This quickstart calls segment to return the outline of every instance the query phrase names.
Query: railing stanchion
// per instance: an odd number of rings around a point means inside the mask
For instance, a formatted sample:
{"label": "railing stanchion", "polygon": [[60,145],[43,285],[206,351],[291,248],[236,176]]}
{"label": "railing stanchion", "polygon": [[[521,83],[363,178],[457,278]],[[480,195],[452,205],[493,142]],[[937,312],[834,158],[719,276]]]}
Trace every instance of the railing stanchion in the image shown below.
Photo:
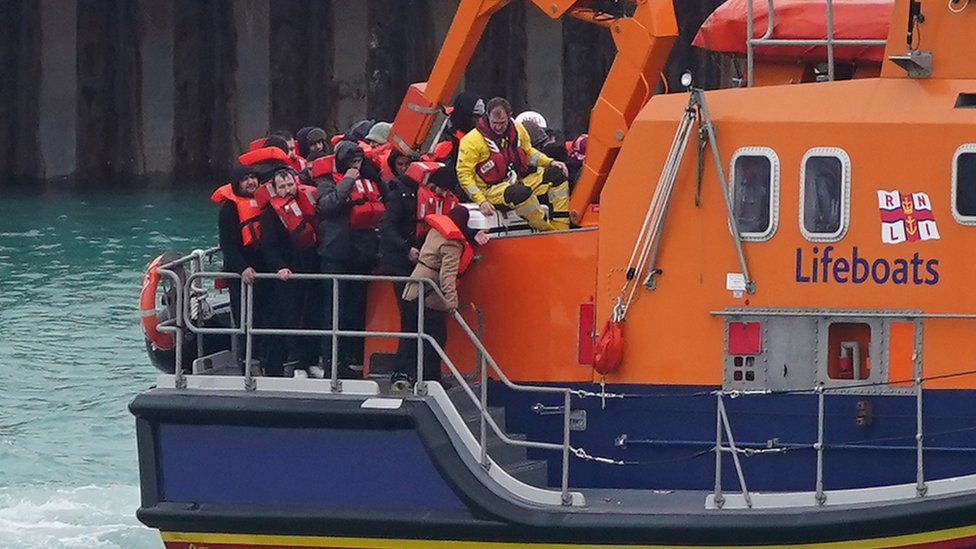
{"label": "railing stanchion", "polygon": [[567,506],[572,504],[572,498],[569,493],[569,471],[570,439],[571,425],[570,421],[571,411],[571,397],[569,391],[564,393],[564,405],[562,462],[561,481],[562,505]]}
{"label": "railing stanchion", "polygon": [[835,77],[834,41],[834,26],[832,0],[826,0],[826,4],[827,46],[828,81],[834,81]]}
{"label": "railing stanchion", "polygon": [[[204,272],[203,259],[205,251],[197,249],[194,253],[194,258],[193,262],[194,266],[194,273]],[[201,358],[204,354],[204,333],[196,333],[197,358]],[[195,288],[202,291],[204,290],[202,279],[197,279]],[[198,321],[201,321],[200,314],[204,311],[200,310],[198,312]],[[190,286],[191,290],[195,287],[191,284]]]}
{"label": "railing stanchion", "polygon": [[174,275],[174,280],[173,282],[176,286],[176,326],[176,331],[174,335],[175,342],[174,357],[174,363],[175,385],[176,389],[185,389],[187,385],[182,366],[184,335],[184,315],[183,311],[184,303],[184,288],[180,287],[179,279]]}
{"label": "railing stanchion", "polygon": [[338,348],[339,342],[338,338],[339,322],[339,281],[333,277],[331,286],[332,298],[331,316],[332,320],[331,327],[332,331],[331,336],[331,354],[330,358],[331,366],[331,387],[334,392],[342,392],[342,384],[338,377]]}
{"label": "railing stanchion", "polygon": [[479,352],[480,374],[480,402],[481,406],[480,425],[481,464],[486,470],[489,466],[487,451],[487,423],[486,418],[488,413],[487,400],[487,365],[485,359]]}
{"label": "railing stanchion", "polygon": [[721,509],[725,501],[722,491],[722,437],[723,427],[721,415],[723,411],[722,400],[722,395],[720,391],[716,393],[717,398],[716,403],[716,441],[714,450],[715,452],[715,471],[714,502],[717,508]]}
{"label": "railing stanchion", "polygon": [[916,489],[918,497],[924,497],[927,492],[927,487],[925,483],[923,457],[923,418],[922,414],[923,398],[923,378],[920,371],[915,378],[916,408],[916,432],[915,436],[916,442],[917,472],[917,484]]}
{"label": "railing stanchion", "polygon": [[816,389],[818,400],[818,410],[817,441],[815,445],[815,449],[817,453],[816,476],[816,487],[815,498],[817,505],[823,506],[827,499],[824,491],[823,472],[824,442],[825,401],[825,393],[823,384],[821,382]]}
{"label": "railing stanchion", "polygon": [[724,402],[720,397],[719,402],[719,407],[720,415],[724,429],[725,435],[729,442],[729,451],[732,456],[734,467],[735,467],[743,497],[748,508],[752,508],[752,503],[751,496],[748,490],[739,458],[726,408],[725,409]]}
{"label": "railing stanchion", "polygon": [[252,370],[253,346],[251,330],[253,326],[253,283],[249,283],[242,281],[246,296],[243,309],[244,315],[243,326],[245,334],[245,390],[252,391],[256,389],[256,384]]}
{"label": "railing stanchion", "polygon": [[414,387],[414,394],[421,395],[427,394],[424,380],[424,343],[423,335],[425,332],[424,328],[425,316],[425,283],[420,283],[418,289],[417,335],[417,360],[416,381]]}

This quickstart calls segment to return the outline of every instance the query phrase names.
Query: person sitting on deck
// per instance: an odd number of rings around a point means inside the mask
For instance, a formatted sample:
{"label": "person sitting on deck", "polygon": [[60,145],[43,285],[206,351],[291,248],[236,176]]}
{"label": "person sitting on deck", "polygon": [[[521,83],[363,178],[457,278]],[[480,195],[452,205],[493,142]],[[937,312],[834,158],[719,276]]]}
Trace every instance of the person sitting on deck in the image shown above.
{"label": "person sitting on deck", "polygon": [[[291,167],[282,167],[274,173],[272,182],[274,193],[260,216],[262,231],[260,242],[264,264],[270,272],[276,273],[277,280],[271,281],[266,324],[273,328],[318,328],[322,317],[321,284],[314,281],[288,281],[293,273],[318,273],[319,269],[316,247],[315,188],[299,184]],[[264,368],[266,375],[281,376],[290,349],[294,350],[300,368],[315,376],[322,377],[318,370],[319,342],[310,337],[297,337],[291,342],[280,336],[270,336]]]}
{"label": "person sitting on deck", "polygon": [[[512,209],[536,230],[549,231],[568,227],[568,183],[552,185],[544,181],[544,171],[537,169],[553,166],[565,177],[569,174],[564,163],[552,159],[533,147],[529,136],[524,127],[511,119],[512,109],[507,100],[497,97],[488,102],[485,115],[479,120],[475,128],[461,139],[457,164],[457,173],[462,188],[485,216],[494,214],[497,206]],[[558,220],[555,224],[548,221],[537,197],[547,193],[553,208],[553,219]]]}
{"label": "person sitting on deck", "polygon": [[[483,246],[490,240],[485,230],[475,231],[468,228],[469,212],[465,207],[458,205],[446,214],[428,214],[423,220],[431,227],[419,252],[418,263],[411,273],[411,277],[431,279],[436,284],[444,295],[444,300],[430,288],[425,288],[424,333],[430,334],[443,350],[447,339],[446,313],[452,313],[458,306],[457,280],[471,264],[473,257],[472,242]],[[410,387],[416,374],[417,346],[414,340],[412,345],[407,345],[392,377],[394,390],[402,391]],[[417,332],[420,285],[415,282],[408,282],[401,296],[405,302],[402,331]],[[439,353],[428,343],[424,343],[423,372],[424,380],[439,381],[441,377]]]}

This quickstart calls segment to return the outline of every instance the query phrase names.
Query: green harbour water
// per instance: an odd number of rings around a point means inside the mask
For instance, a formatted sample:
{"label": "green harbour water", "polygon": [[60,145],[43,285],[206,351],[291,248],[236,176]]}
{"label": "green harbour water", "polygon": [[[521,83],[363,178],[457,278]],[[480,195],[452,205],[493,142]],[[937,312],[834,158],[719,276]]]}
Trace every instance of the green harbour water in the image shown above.
{"label": "green harbour water", "polygon": [[131,399],[154,382],[156,372],[146,356],[138,313],[138,300],[145,264],[161,252],[172,249],[186,252],[216,243],[216,206],[209,201],[206,187],[167,191],[134,191],[52,192],[38,196],[9,196],[0,198],[0,548],[161,548],[158,533],[139,524],[134,515],[139,503],[138,472],[133,419],[126,408]]}

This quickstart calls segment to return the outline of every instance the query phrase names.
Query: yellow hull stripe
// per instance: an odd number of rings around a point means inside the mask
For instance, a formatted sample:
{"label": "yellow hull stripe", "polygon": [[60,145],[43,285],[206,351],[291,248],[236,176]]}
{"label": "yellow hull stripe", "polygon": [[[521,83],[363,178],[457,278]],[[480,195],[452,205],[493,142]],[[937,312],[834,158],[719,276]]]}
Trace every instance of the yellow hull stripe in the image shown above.
{"label": "yellow hull stripe", "polygon": [[[601,545],[583,544],[433,540],[413,539],[391,539],[240,534],[161,532],[163,542],[170,542],[239,545],[348,548],[353,549],[429,549],[434,542],[439,548],[462,549],[488,548],[495,549],[523,549],[527,546],[537,549],[695,549],[707,546],[675,545]],[[896,547],[944,541],[976,536],[976,525],[908,535],[845,541],[805,544],[748,546],[766,549],[781,548],[839,549],[846,548],[856,548],[860,549]]]}

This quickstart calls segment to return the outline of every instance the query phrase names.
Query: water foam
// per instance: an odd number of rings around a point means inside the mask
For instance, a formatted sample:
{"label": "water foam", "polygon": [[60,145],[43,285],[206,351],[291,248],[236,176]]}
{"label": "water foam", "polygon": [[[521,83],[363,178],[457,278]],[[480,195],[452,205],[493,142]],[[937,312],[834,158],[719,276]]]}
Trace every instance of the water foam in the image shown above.
{"label": "water foam", "polygon": [[40,486],[12,488],[0,488],[0,547],[67,549],[158,549],[163,546],[158,533],[143,526],[136,519],[133,512],[139,506],[139,490],[137,486],[110,485],[63,488]]}

